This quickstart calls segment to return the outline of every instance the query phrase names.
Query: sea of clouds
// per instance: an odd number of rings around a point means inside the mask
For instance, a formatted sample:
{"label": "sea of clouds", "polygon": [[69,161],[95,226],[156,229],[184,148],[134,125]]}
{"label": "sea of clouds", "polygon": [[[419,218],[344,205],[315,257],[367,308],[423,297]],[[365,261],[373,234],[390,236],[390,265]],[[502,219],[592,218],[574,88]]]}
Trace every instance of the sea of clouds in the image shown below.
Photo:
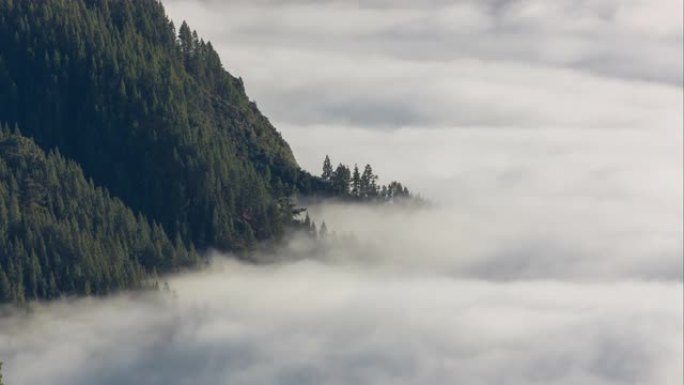
{"label": "sea of clouds", "polygon": [[338,234],[325,248],[296,237],[275,254],[258,256],[274,262],[254,265],[216,254],[208,270],[166,278],[171,291],[119,295],[108,299],[80,299],[33,306],[30,312],[3,309],[0,318],[0,356],[7,385],[176,384],[504,384],[661,385],[680,384],[683,377],[682,190],[682,4],[670,1],[569,0],[425,1],[210,1],[170,0],[163,2],[174,21],[186,20],[219,51],[228,71],[243,78],[249,94],[290,143],[301,166],[317,174],[326,153],[336,162],[372,164],[384,183],[397,178],[432,202],[428,208],[412,209],[394,205],[367,207],[329,203],[309,206],[312,218]]}

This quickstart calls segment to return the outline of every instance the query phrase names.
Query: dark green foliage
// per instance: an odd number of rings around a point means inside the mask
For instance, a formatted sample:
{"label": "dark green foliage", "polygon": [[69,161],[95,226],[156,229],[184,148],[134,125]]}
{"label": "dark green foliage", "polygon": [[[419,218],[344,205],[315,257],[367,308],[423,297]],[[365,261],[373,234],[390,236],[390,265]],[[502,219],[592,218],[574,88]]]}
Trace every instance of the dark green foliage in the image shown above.
{"label": "dark green foliage", "polygon": [[80,164],[86,175],[124,201],[127,205],[160,223],[166,231],[198,246],[234,250],[246,248],[257,241],[279,236],[292,216],[278,202],[295,191],[316,191],[322,187],[320,180],[300,171],[286,142],[246,96],[242,81],[224,70],[217,53],[183,22],[177,34],[159,2],[154,0],[25,0],[19,1],[1,0],[0,9],[0,122],[16,123],[44,149],[58,148],[62,154]]}
{"label": "dark green foliage", "polygon": [[376,197],[378,193],[376,183],[378,176],[374,174],[371,165],[367,164],[364,169],[364,171],[360,179],[360,196],[364,198],[369,198]]}
{"label": "dark green foliage", "polygon": [[158,0],[0,0],[0,121],[22,129],[29,138],[3,130],[0,141],[0,302],[15,302],[73,294],[104,294],[121,288],[141,286],[147,277],[198,263],[194,247],[241,251],[261,241],[279,239],[288,227],[303,229],[315,238],[317,231],[314,222],[302,223],[292,197],[296,194],[370,201],[410,195],[406,188],[395,182],[378,190],[370,165],[361,173],[355,168],[353,190],[350,195],[351,170],[340,164],[334,172],[327,156],[321,178],[300,170],[287,143],[246,95],[242,81],[225,71],[211,43],[205,42],[184,22],[176,31]]}
{"label": "dark green foliage", "polygon": [[326,182],[330,182],[333,172],[332,165],[328,155],[326,155],[323,165],[321,178]]}
{"label": "dark green foliage", "polygon": [[351,189],[350,193],[352,196],[357,198],[360,197],[360,191],[361,179],[358,166],[355,163],[351,179]]}
{"label": "dark green foliage", "polygon": [[330,185],[334,195],[343,197],[348,195],[349,193],[351,177],[351,173],[348,167],[340,163],[333,173],[330,181]]}
{"label": "dark green foliage", "polygon": [[0,134],[0,302],[22,302],[34,299],[44,299],[73,294],[104,294],[126,287],[140,287],[148,275],[154,272],[168,272],[183,266],[191,266],[199,261],[199,257],[179,240],[173,244],[160,225],[148,222],[143,216],[136,216],[120,200],[112,198],[106,190],[94,186],[92,181],[87,181],[80,168],[73,162],[66,160],[56,151],[46,155],[30,139],[2,130]]}
{"label": "dark green foliage", "polygon": [[[339,164],[335,170],[330,173],[329,177],[322,177],[320,180],[324,186],[317,186],[317,190],[312,192],[313,195],[320,194],[330,196],[339,199],[361,202],[395,202],[399,201],[410,202],[417,204],[423,204],[425,203],[421,198],[410,193],[407,187],[398,182],[392,181],[387,185],[377,186],[378,176],[374,174],[372,167],[367,163],[362,174],[356,164],[352,172],[346,165]],[[327,154],[323,166],[323,175],[326,175],[326,171],[331,162]]]}

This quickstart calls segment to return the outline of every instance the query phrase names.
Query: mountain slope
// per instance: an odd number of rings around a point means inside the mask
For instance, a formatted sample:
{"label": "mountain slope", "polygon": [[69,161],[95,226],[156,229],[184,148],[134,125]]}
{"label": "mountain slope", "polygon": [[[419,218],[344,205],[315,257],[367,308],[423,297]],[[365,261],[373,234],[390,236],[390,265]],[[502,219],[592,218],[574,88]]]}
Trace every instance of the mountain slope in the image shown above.
{"label": "mountain slope", "polygon": [[179,239],[172,243],[160,225],[149,223],[143,216],[136,216],[119,200],[111,197],[108,192],[87,181],[78,165],[65,159],[58,153],[46,154],[28,138],[2,130],[0,134],[0,303],[7,301],[20,302],[31,299],[50,298],[72,294],[103,294],[123,288],[140,286],[148,275],[156,271],[162,272],[196,264],[200,258],[192,251],[188,251]]}
{"label": "mountain slope", "polygon": [[245,94],[242,81],[226,72],[211,45],[202,41],[184,24],[176,31],[160,4],[153,0],[122,0],[16,1],[0,1],[0,90],[0,122],[17,125],[44,149],[58,148],[62,154],[78,162],[86,174],[132,208],[161,223],[167,232],[201,248],[213,246],[227,251],[245,248],[257,241],[279,236],[290,219],[289,206],[279,204],[281,198],[289,196],[295,187],[318,182],[299,169],[288,145]]}

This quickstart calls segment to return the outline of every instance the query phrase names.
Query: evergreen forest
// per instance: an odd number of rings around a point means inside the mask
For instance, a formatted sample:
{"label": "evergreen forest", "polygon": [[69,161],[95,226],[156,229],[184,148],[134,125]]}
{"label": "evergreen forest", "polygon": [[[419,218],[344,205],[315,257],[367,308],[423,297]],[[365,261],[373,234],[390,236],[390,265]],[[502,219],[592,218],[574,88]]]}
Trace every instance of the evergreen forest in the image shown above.
{"label": "evergreen forest", "polygon": [[370,165],[361,170],[340,164],[335,170],[327,157],[322,176],[315,176],[300,168],[287,142],[246,94],[242,79],[227,72],[212,44],[203,40],[185,22],[175,27],[158,0],[0,0],[0,278],[0,302],[20,302],[80,294],[104,294],[124,288],[144,287],[154,275],[203,263],[202,253],[208,249],[241,253],[260,243],[278,241],[290,227],[301,228],[304,222],[296,205],[297,195],[360,201],[390,201],[411,195],[398,181],[380,187]]}

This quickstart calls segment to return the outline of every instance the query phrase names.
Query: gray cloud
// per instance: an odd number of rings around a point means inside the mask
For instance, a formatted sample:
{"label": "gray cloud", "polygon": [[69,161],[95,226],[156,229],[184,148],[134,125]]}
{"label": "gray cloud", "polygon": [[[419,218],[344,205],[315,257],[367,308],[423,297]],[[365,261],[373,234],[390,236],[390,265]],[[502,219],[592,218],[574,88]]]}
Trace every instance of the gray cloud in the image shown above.
{"label": "gray cloud", "polygon": [[448,381],[484,384],[675,384],[682,379],[682,300],[681,230],[680,222],[648,207],[637,213],[620,204],[613,207],[600,200],[581,202],[565,198],[563,207],[548,196],[526,201],[520,196],[494,204],[490,198],[473,199],[466,194],[465,202],[452,201],[419,211],[392,206],[366,207],[329,204],[309,207],[315,220],[323,218],[341,237],[324,248],[302,238],[293,238],[285,248],[262,258],[278,262],[253,266],[216,256],[212,269],[168,278],[174,293],[154,293],[36,305],[29,314],[11,312],[0,318],[0,355],[6,363],[5,373],[8,383],[17,384],[208,384],[419,384]]}
{"label": "gray cloud", "polygon": [[49,382],[53,384],[349,384],[421,384],[448,380],[476,384],[625,384],[674,384],[681,380],[681,305],[680,285],[631,281],[615,284],[532,281],[502,284],[479,280],[456,280],[432,274],[389,274],[383,269],[305,261],[266,267],[253,267],[221,262],[214,272],[185,276],[170,281],[178,293],[176,299],[159,295],[148,298],[123,297],[99,301],[83,301],[39,307],[29,318],[0,323],[0,353],[6,361],[7,382],[20,385]]}
{"label": "gray cloud", "polygon": [[[557,1],[523,0],[515,1],[360,2],[207,2],[202,6],[186,1],[167,1],[167,8],[176,19],[186,18],[217,44],[228,67],[245,77],[252,95],[276,122],[292,124],[349,124],[370,127],[494,125],[498,126],[547,127],[579,122],[579,126],[635,126],[633,105],[654,107],[650,101],[657,97],[663,110],[652,109],[657,125],[665,116],[678,120],[672,109],[681,104],[682,62],[681,4],[668,1]],[[587,112],[587,104],[596,106],[596,110],[581,119],[577,111]]]}

